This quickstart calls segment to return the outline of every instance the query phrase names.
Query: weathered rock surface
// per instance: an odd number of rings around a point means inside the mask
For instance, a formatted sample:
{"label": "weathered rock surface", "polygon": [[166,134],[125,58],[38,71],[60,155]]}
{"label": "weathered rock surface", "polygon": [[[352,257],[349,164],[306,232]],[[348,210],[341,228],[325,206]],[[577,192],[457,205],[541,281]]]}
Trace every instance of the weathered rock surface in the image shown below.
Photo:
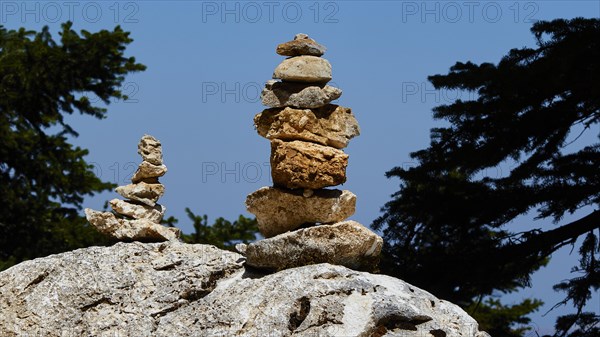
{"label": "weathered rock surface", "polygon": [[371,271],[378,265],[379,257],[383,243],[382,238],[357,222],[351,220],[328,225],[321,225],[300,229],[282,234],[266,239],[251,243],[241,249],[247,259],[247,264],[254,267],[275,270],[280,270],[313,264],[327,263],[346,266],[353,269]]}
{"label": "weathered rock surface", "polygon": [[101,212],[86,208],[85,212],[87,220],[102,233],[116,240],[127,241],[133,241],[156,242],[168,240],[178,240],[181,234],[180,229],[173,227],[166,227],[160,224],[151,221],[147,219],[138,219],[130,220],[117,218],[112,212]]}
{"label": "weathered rock surface", "polygon": [[138,145],[138,153],[142,156],[143,160],[155,165],[163,165],[162,150],[161,143],[157,139],[152,136],[148,135],[144,135],[140,141]]}
{"label": "weathered rock surface", "polygon": [[276,53],[283,56],[294,56],[305,55],[320,56],[325,53],[326,49],[323,45],[319,44],[314,40],[310,38],[305,34],[297,34],[294,39],[294,40],[283,43],[277,46]]}
{"label": "weathered rock surface", "polygon": [[140,202],[152,207],[156,206],[156,202],[164,193],[164,187],[161,183],[152,184],[143,182],[139,182],[139,183],[122,186],[117,187],[115,190],[117,193],[126,198]]}
{"label": "weathered rock surface", "polygon": [[109,202],[113,210],[118,213],[135,219],[146,219],[152,222],[159,223],[162,219],[166,210],[164,206],[157,204],[153,207],[148,206],[144,204],[136,204],[131,202],[118,199],[114,199]]}
{"label": "weathered rock surface", "polygon": [[329,147],[302,141],[295,141],[285,142],[274,138],[271,142],[271,159],[270,157],[272,179],[274,183],[291,189],[299,188],[308,189],[318,189],[329,186],[333,186],[341,184],[346,181],[346,169],[348,161],[348,155],[340,150]]}
{"label": "weathered rock surface", "polygon": [[244,269],[242,256],[206,245],[191,245],[177,242],[147,243],[118,243],[109,247],[91,247],[24,262],[0,273],[0,336],[45,336],[49,337],[80,336],[265,336],[273,337],[292,336],[326,336],[489,337],[486,333],[478,331],[478,324],[460,308],[400,280],[384,275],[375,275],[326,264],[312,265],[263,276]]}
{"label": "weathered rock surface", "polygon": [[273,75],[273,79],[280,79],[285,81],[315,83],[326,83],[332,79],[332,73],[331,64],[325,59],[314,56],[297,56],[286,59],[279,64],[276,68]]}
{"label": "weathered rock surface", "polygon": [[339,149],[346,147],[351,139],[360,134],[360,129],[358,123],[351,111],[351,109],[335,105],[328,105],[321,108],[315,109],[305,109],[301,110],[287,107],[283,109],[279,108],[267,109],[255,116],[254,121],[257,132],[262,136],[268,139],[295,140],[301,140],[318,143],[322,145],[330,146]]}
{"label": "weathered rock surface", "polygon": [[340,97],[343,90],[327,85],[320,85],[303,84],[291,82],[282,82],[271,80],[267,82],[265,87],[261,93],[261,98],[263,105],[271,107],[286,107],[288,106],[300,108],[318,108],[323,106]]}
{"label": "weathered rock surface", "polygon": [[292,191],[273,187],[264,187],[248,195],[246,202],[247,210],[256,216],[260,232],[266,237],[270,237],[296,229],[307,223],[333,223],[347,219],[355,213],[356,196],[348,190],[317,190],[309,197],[303,196],[303,191],[299,190]]}
{"label": "weathered rock surface", "polygon": [[137,183],[143,181],[156,183],[157,179],[152,178],[157,178],[163,176],[167,171],[167,167],[164,165],[155,165],[151,163],[146,161],[142,161],[138,168],[132,177],[132,183]]}

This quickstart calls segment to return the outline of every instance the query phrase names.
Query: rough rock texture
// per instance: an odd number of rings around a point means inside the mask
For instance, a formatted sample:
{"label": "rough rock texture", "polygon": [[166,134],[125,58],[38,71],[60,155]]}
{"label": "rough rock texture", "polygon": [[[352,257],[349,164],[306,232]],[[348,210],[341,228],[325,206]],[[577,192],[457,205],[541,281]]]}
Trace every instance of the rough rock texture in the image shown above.
{"label": "rough rock texture", "polygon": [[135,219],[146,219],[152,222],[159,223],[162,219],[166,210],[164,206],[157,204],[153,207],[148,206],[144,204],[136,204],[131,202],[118,199],[114,199],[109,202],[113,210],[118,213]]}
{"label": "rough rock texture", "polygon": [[163,176],[167,171],[167,167],[164,165],[155,165],[151,163],[143,160],[134,174],[131,179],[133,183],[137,183],[143,181],[150,183],[150,182],[155,183],[158,181],[156,178]]}
{"label": "rough rock texture", "polygon": [[194,245],[172,242],[146,244],[136,243],[118,243],[110,247],[92,247],[24,262],[0,273],[0,336],[40,336],[55,337],[88,336],[267,336],[271,337],[294,336],[325,336],[488,337],[486,333],[478,331],[478,324],[456,305],[439,299],[424,291],[392,277],[353,271],[344,267],[322,264],[292,269],[269,275],[263,275],[244,269],[241,255],[204,245]]}
{"label": "rough rock texture", "polygon": [[91,223],[102,233],[116,240],[129,241],[134,241],[155,242],[169,240],[178,240],[181,234],[180,229],[173,227],[166,227],[160,224],[151,221],[147,219],[136,219],[132,220],[122,219],[118,219],[112,212],[101,212],[86,208],[85,212],[87,220]]}
{"label": "rough rock texture", "polygon": [[247,264],[254,267],[275,270],[280,270],[318,263],[328,263],[345,266],[353,269],[371,271],[378,265],[379,257],[383,243],[382,238],[357,222],[351,220],[328,225],[321,225],[300,229],[248,244],[246,247],[240,245],[240,249],[247,258]]}
{"label": "rough rock texture", "polygon": [[353,215],[355,211],[356,197],[352,192],[345,190],[317,190],[309,197],[303,196],[303,191],[299,190],[292,191],[273,187],[264,187],[248,195],[246,202],[247,210],[256,216],[260,232],[266,237],[270,237],[296,229],[306,223],[332,223],[342,221]]}
{"label": "rough rock texture", "polygon": [[162,148],[161,143],[157,139],[152,136],[148,135],[144,135],[140,141],[138,145],[138,153],[142,156],[143,160],[155,165],[163,165],[162,156]]}
{"label": "rough rock texture", "polygon": [[291,189],[299,188],[310,189],[318,189],[329,186],[333,186],[341,184],[346,181],[346,169],[348,161],[348,155],[342,151],[329,147],[307,142],[298,141],[285,142],[274,138],[271,142],[271,157],[270,161],[272,178],[274,183]]}
{"label": "rough rock texture", "polygon": [[324,46],[319,44],[305,34],[297,34],[294,39],[294,40],[283,43],[277,46],[276,53],[283,56],[290,56],[307,55],[320,56],[324,54],[326,50]]}
{"label": "rough rock texture", "polygon": [[301,140],[318,143],[322,145],[334,147],[340,149],[346,147],[351,139],[360,134],[360,129],[358,123],[351,111],[351,109],[335,105],[328,105],[318,109],[306,109],[302,110],[287,107],[283,109],[279,108],[267,109],[255,116],[254,121],[257,132],[262,136],[268,139],[295,140]]}
{"label": "rough rock texture", "polygon": [[315,83],[326,83],[332,79],[332,73],[331,64],[325,59],[314,56],[297,56],[286,59],[279,64],[276,68],[273,75],[273,79],[280,79],[285,81]]}
{"label": "rough rock texture", "polygon": [[318,108],[323,106],[340,97],[343,90],[327,85],[320,85],[302,84],[290,82],[281,82],[270,80],[266,84],[261,94],[261,98],[263,105],[271,107],[284,107],[288,106],[300,108]]}
{"label": "rough rock texture", "polygon": [[164,187],[161,183],[152,184],[142,182],[135,184],[131,184],[117,187],[115,190],[117,193],[126,198],[140,202],[152,207],[156,206],[156,202],[164,193]]}

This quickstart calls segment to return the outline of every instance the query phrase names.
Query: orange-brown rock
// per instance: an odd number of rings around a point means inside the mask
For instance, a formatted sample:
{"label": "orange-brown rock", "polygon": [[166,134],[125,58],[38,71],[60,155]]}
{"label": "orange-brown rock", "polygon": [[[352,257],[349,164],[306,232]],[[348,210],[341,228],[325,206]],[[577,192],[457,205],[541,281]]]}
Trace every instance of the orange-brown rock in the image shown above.
{"label": "orange-brown rock", "polygon": [[348,161],[348,155],[342,151],[337,149],[317,144],[301,141],[295,141],[285,142],[278,139],[271,140],[271,171],[273,182],[277,185],[283,186],[292,189],[298,188],[309,189],[318,189],[329,186],[333,186],[341,184],[346,181],[346,169]]}
{"label": "orange-brown rock", "polygon": [[294,56],[305,55],[320,56],[324,54],[326,50],[325,47],[309,37],[305,34],[297,34],[294,38],[294,40],[283,43],[277,46],[276,53],[283,56]]}
{"label": "orange-brown rock", "polygon": [[295,140],[300,140],[312,142],[341,149],[347,146],[350,139],[360,134],[360,129],[358,123],[351,111],[351,109],[335,105],[329,105],[316,109],[296,109],[288,107],[283,109],[279,108],[267,109],[255,116],[254,121],[257,132],[262,136],[268,139]]}

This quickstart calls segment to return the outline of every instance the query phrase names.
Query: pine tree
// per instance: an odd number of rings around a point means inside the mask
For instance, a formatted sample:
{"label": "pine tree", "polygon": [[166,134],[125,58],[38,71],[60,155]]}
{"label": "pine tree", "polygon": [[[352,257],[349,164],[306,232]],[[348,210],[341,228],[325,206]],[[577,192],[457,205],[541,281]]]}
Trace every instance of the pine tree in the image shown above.
{"label": "pine tree", "polygon": [[96,231],[88,227],[80,212],[83,197],[114,187],[111,183],[104,182],[94,175],[92,168],[84,159],[89,151],[71,145],[68,138],[79,135],[65,121],[64,116],[76,112],[98,118],[105,117],[107,110],[92,104],[86,96],[93,94],[107,104],[113,99],[127,99],[118,89],[128,73],[145,70],[145,66],[137,63],[133,57],[124,57],[125,47],[133,40],[118,26],[112,31],[103,30],[93,34],[83,29],[79,34],[72,29],[72,23],[64,23],[60,32],[60,42],[55,42],[46,26],[39,32],[24,30],[8,30],[0,25],[0,206],[0,271],[20,261],[102,242]]}
{"label": "pine tree", "polygon": [[[197,244],[197,243],[214,245],[219,248],[234,251],[236,243],[249,243],[256,240],[258,233],[258,225],[256,219],[247,218],[241,215],[233,222],[227,220],[221,217],[217,218],[212,225],[208,225],[208,219],[207,215],[200,216],[195,214],[187,207],[185,210],[190,220],[192,220],[195,232],[187,235],[182,235],[182,240],[187,243]],[[178,222],[175,218],[170,218],[165,221],[171,224]]]}
{"label": "pine tree", "polygon": [[[600,115],[600,20],[579,18],[571,20],[540,21],[534,24],[531,30],[537,41],[537,47],[513,49],[496,64],[455,63],[448,74],[428,77],[435,89],[464,90],[475,94],[472,100],[460,100],[434,108],[434,118],[448,122],[446,126],[432,129],[430,147],[410,154],[419,164],[409,169],[398,167],[387,172],[387,176],[401,178],[400,189],[382,209],[384,214],[373,223],[374,228],[383,230],[385,240],[383,270],[466,307],[473,305],[475,299],[501,292],[509,292],[528,285],[530,275],[548,262],[553,252],[585,236],[579,266],[573,269],[579,274],[571,280],[557,285],[555,289],[567,292],[566,302],[575,306],[575,314],[557,320],[557,336],[595,336],[600,319],[599,313],[583,313],[583,306],[600,285],[598,230],[600,221],[600,143],[593,142],[577,149],[570,145],[581,136],[599,132]],[[514,232],[506,228],[520,215],[534,214],[545,224],[541,227]],[[502,167],[511,166],[511,171],[497,177],[481,176],[486,169]],[[564,217],[577,211],[588,213],[575,221],[565,222]]]}

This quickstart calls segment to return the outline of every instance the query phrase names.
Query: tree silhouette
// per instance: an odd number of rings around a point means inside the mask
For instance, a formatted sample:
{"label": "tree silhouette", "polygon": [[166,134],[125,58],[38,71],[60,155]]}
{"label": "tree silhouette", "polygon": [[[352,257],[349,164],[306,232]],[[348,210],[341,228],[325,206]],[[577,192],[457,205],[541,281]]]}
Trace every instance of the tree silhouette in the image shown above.
{"label": "tree silhouette", "polygon": [[[508,292],[527,285],[531,274],[549,261],[551,254],[563,246],[574,245],[578,237],[586,237],[580,249],[580,264],[573,270],[579,274],[571,280],[560,283],[554,288],[568,293],[565,301],[574,304],[575,314],[557,319],[556,336],[598,336],[599,313],[584,313],[583,309],[593,290],[600,286],[598,231],[600,225],[600,143],[596,142],[577,148],[572,144],[582,136],[597,132],[600,119],[600,20],[578,18],[535,23],[531,29],[538,47],[513,49],[496,64],[455,63],[448,74],[428,77],[436,89],[456,89],[475,93],[474,100],[461,100],[434,108],[434,117],[448,122],[447,126],[432,129],[430,147],[410,154],[419,165],[407,169],[395,167],[386,176],[401,178],[400,189],[382,209],[384,213],[372,226],[383,231],[385,239],[383,271],[402,278],[447,299],[468,307],[482,297],[498,292]],[[543,227],[514,232],[506,228],[519,216],[535,213],[538,220],[545,220]],[[485,169],[512,166],[509,173],[495,177],[479,177]],[[565,223],[563,216],[577,212],[588,212],[576,221]]]}
{"label": "tree silhouette", "polygon": [[118,26],[112,31],[103,30],[96,33],[81,31],[81,36],[71,28],[72,23],[64,23],[60,32],[60,43],[54,41],[47,26],[39,32],[23,30],[8,30],[0,25],[0,206],[0,271],[23,260],[102,242],[102,238],[93,231],[79,214],[83,197],[113,187],[95,176],[90,165],[84,160],[87,150],[72,146],[66,137],[78,135],[64,120],[64,115],[76,112],[100,118],[105,116],[107,109],[93,105],[85,94],[94,94],[106,104],[112,99],[127,99],[118,89],[127,73],[144,70],[145,66],[123,56],[126,45],[133,40]]}
{"label": "tree silhouette", "polygon": [[[232,222],[220,217],[215,220],[214,224],[208,226],[208,219],[207,215],[200,216],[195,214],[187,207],[185,210],[190,220],[192,220],[195,232],[191,234],[186,234],[182,235],[182,240],[187,243],[198,244],[196,243],[213,245],[219,248],[234,251],[236,243],[249,243],[257,239],[258,232],[258,227],[256,219],[248,218],[240,215],[237,220]],[[164,222],[172,224],[179,221],[171,217]]]}

